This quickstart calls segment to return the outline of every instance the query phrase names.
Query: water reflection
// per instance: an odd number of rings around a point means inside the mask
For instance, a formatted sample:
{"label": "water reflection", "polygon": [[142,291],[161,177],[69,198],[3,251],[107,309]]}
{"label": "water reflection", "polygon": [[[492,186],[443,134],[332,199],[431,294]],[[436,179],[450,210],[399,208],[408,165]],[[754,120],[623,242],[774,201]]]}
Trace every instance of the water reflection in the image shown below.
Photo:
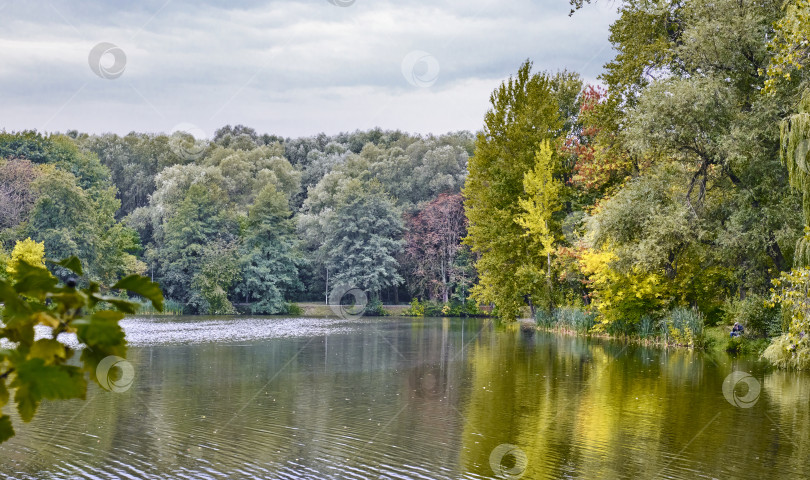
{"label": "water reflection", "polygon": [[[0,472],[11,478],[133,477],[138,478],[494,478],[490,457],[502,445],[513,445],[526,455],[524,478],[677,478],[712,477],[759,478],[780,475],[803,476],[810,452],[810,379],[804,375],[771,371],[755,359],[733,359],[680,350],[667,350],[527,331],[482,320],[412,319],[366,319],[348,324],[322,324],[304,336],[290,332],[251,339],[219,334],[220,342],[182,344],[173,332],[172,344],[151,344],[132,348],[128,357],[136,370],[136,379],[129,391],[117,394],[91,388],[87,402],[46,403],[31,425],[14,420],[19,435],[0,447]],[[723,397],[722,382],[733,370],[749,371],[762,385],[761,397],[752,408],[736,408]],[[195,323],[195,319],[183,319],[171,331],[186,331],[183,322],[193,326],[194,342],[207,337],[205,329],[228,327],[228,319]],[[126,333],[134,338],[166,328],[146,319],[129,321]],[[240,319],[232,325],[258,325],[278,319]],[[515,455],[506,455],[505,477],[514,465]]]}

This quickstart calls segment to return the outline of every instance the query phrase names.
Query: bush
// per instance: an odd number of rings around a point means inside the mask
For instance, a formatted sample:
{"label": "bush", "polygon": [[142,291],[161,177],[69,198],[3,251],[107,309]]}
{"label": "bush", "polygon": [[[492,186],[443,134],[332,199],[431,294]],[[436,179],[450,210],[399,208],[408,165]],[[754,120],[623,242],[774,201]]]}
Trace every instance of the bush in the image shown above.
{"label": "bush", "polygon": [[535,314],[535,318],[537,325],[543,328],[548,329],[552,329],[556,323],[556,319],[553,312],[543,309],[538,309]]}
{"label": "bush", "polygon": [[288,303],[286,307],[286,312],[288,315],[292,315],[296,316],[303,315],[304,311],[297,303]]}
{"label": "bush", "polygon": [[415,298],[410,302],[410,307],[401,313],[405,316],[449,317],[458,317],[479,316],[483,314],[475,302],[468,302],[462,303],[456,300],[446,303],[442,303],[431,301],[421,302]]}
{"label": "bush", "polygon": [[810,368],[810,343],[807,335],[803,335],[795,342],[790,335],[782,335],[773,339],[771,343],[763,353],[763,357],[768,360],[773,364],[780,368],[805,370]]}
{"label": "bush", "polygon": [[781,310],[778,305],[772,306],[766,306],[766,299],[758,295],[750,295],[742,300],[733,299],[727,302],[724,308],[723,322],[726,326],[738,321],[745,329],[745,334],[756,337],[773,337],[782,334]]}
{"label": "bush", "polygon": [[370,316],[388,316],[389,312],[383,308],[383,302],[379,299],[373,299],[365,306],[364,314]]}
{"label": "bush", "polygon": [[402,315],[407,316],[425,316],[425,309],[423,304],[419,302],[418,298],[413,298],[411,302],[409,308],[402,312]]}

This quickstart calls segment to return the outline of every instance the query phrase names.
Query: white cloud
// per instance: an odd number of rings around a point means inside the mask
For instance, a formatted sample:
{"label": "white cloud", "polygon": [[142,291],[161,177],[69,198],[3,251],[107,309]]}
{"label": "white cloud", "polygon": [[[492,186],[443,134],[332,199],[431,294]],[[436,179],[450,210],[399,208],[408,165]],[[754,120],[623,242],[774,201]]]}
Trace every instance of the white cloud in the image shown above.
{"label": "white cloud", "polygon": [[[595,4],[568,18],[569,5],[565,1],[541,2],[522,0],[504,3],[479,1],[397,2],[358,0],[349,7],[336,7],[325,0],[189,4],[178,1],[147,2],[122,10],[103,3],[86,2],[68,6],[15,2],[5,7],[0,32],[0,101],[0,129],[79,130],[93,132],[166,131],[179,122],[190,122],[210,132],[227,123],[250,125],[259,131],[294,136],[378,126],[425,133],[479,128],[492,90],[527,58],[533,59],[536,70],[574,69],[592,82],[612,52],[607,44],[607,28],[616,15],[611,7]],[[127,55],[126,72],[115,81],[95,77],[87,62],[88,50],[101,41],[116,43]],[[440,76],[429,89],[409,84],[401,74],[401,61],[412,49],[430,52],[440,63]]]}

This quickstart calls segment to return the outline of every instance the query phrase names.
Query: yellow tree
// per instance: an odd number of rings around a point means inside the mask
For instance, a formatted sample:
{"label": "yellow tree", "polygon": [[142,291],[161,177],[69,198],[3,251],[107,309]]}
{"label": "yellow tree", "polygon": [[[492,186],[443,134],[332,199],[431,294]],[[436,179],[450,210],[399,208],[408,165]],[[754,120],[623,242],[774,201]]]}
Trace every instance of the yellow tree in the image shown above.
{"label": "yellow tree", "polygon": [[767,79],[765,83],[765,92],[773,92],[780,78],[790,79],[792,71],[802,69],[810,60],[810,0],[795,0],[786,4],[785,16],[776,23],[774,35],[769,46],[775,52],[767,69]]}
{"label": "yellow tree", "polygon": [[10,276],[15,275],[20,261],[24,261],[33,266],[44,267],[44,242],[36,242],[29,237],[22,241],[18,241],[13,248],[10,262],[8,262],[7,271]]}
{"label": "yellow tree", "polygon": [[561,208],[560,196],[563,188],[562,182],[553,178],[554,162],[554,156],[550,143],[547,139],[541,145],[540,150],[536,152],[534,168],[525,174],[523,181],[523,189],[528,198],[522,198],[517,201],[523,211],[516,216],[515,221],[526,230],[524,235],[540,243],[542,251],[547,256],[547,277],[551,277],[551,255],[555,249],[554,245],[555,237],[551,224],[552,215]]}

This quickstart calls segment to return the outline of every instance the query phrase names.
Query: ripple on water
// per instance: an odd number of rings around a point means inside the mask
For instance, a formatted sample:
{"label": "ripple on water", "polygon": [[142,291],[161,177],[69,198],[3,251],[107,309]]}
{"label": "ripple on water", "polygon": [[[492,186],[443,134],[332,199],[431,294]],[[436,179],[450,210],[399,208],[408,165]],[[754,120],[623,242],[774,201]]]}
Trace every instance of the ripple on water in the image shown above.
{"label": "ripple on water", "polygon": [[[354,332],[361,324],[368,322],[363,320],[349,321],[337,318],[291,318],[269,317],[220,317],[216,318],[198,317],[129,317],[120,322],[130,346],[148,346],[182,344],[221,343],[279,338],[304,337],[313,337]],[[60,342],[72,348],[77,348],[81,346],[75,334],[61,333],[58,338]],[[50,328],[39,324],[35,329],[35,339],[50,338]],[[2,338],[0,348],[10,348],[14,345]]]}

